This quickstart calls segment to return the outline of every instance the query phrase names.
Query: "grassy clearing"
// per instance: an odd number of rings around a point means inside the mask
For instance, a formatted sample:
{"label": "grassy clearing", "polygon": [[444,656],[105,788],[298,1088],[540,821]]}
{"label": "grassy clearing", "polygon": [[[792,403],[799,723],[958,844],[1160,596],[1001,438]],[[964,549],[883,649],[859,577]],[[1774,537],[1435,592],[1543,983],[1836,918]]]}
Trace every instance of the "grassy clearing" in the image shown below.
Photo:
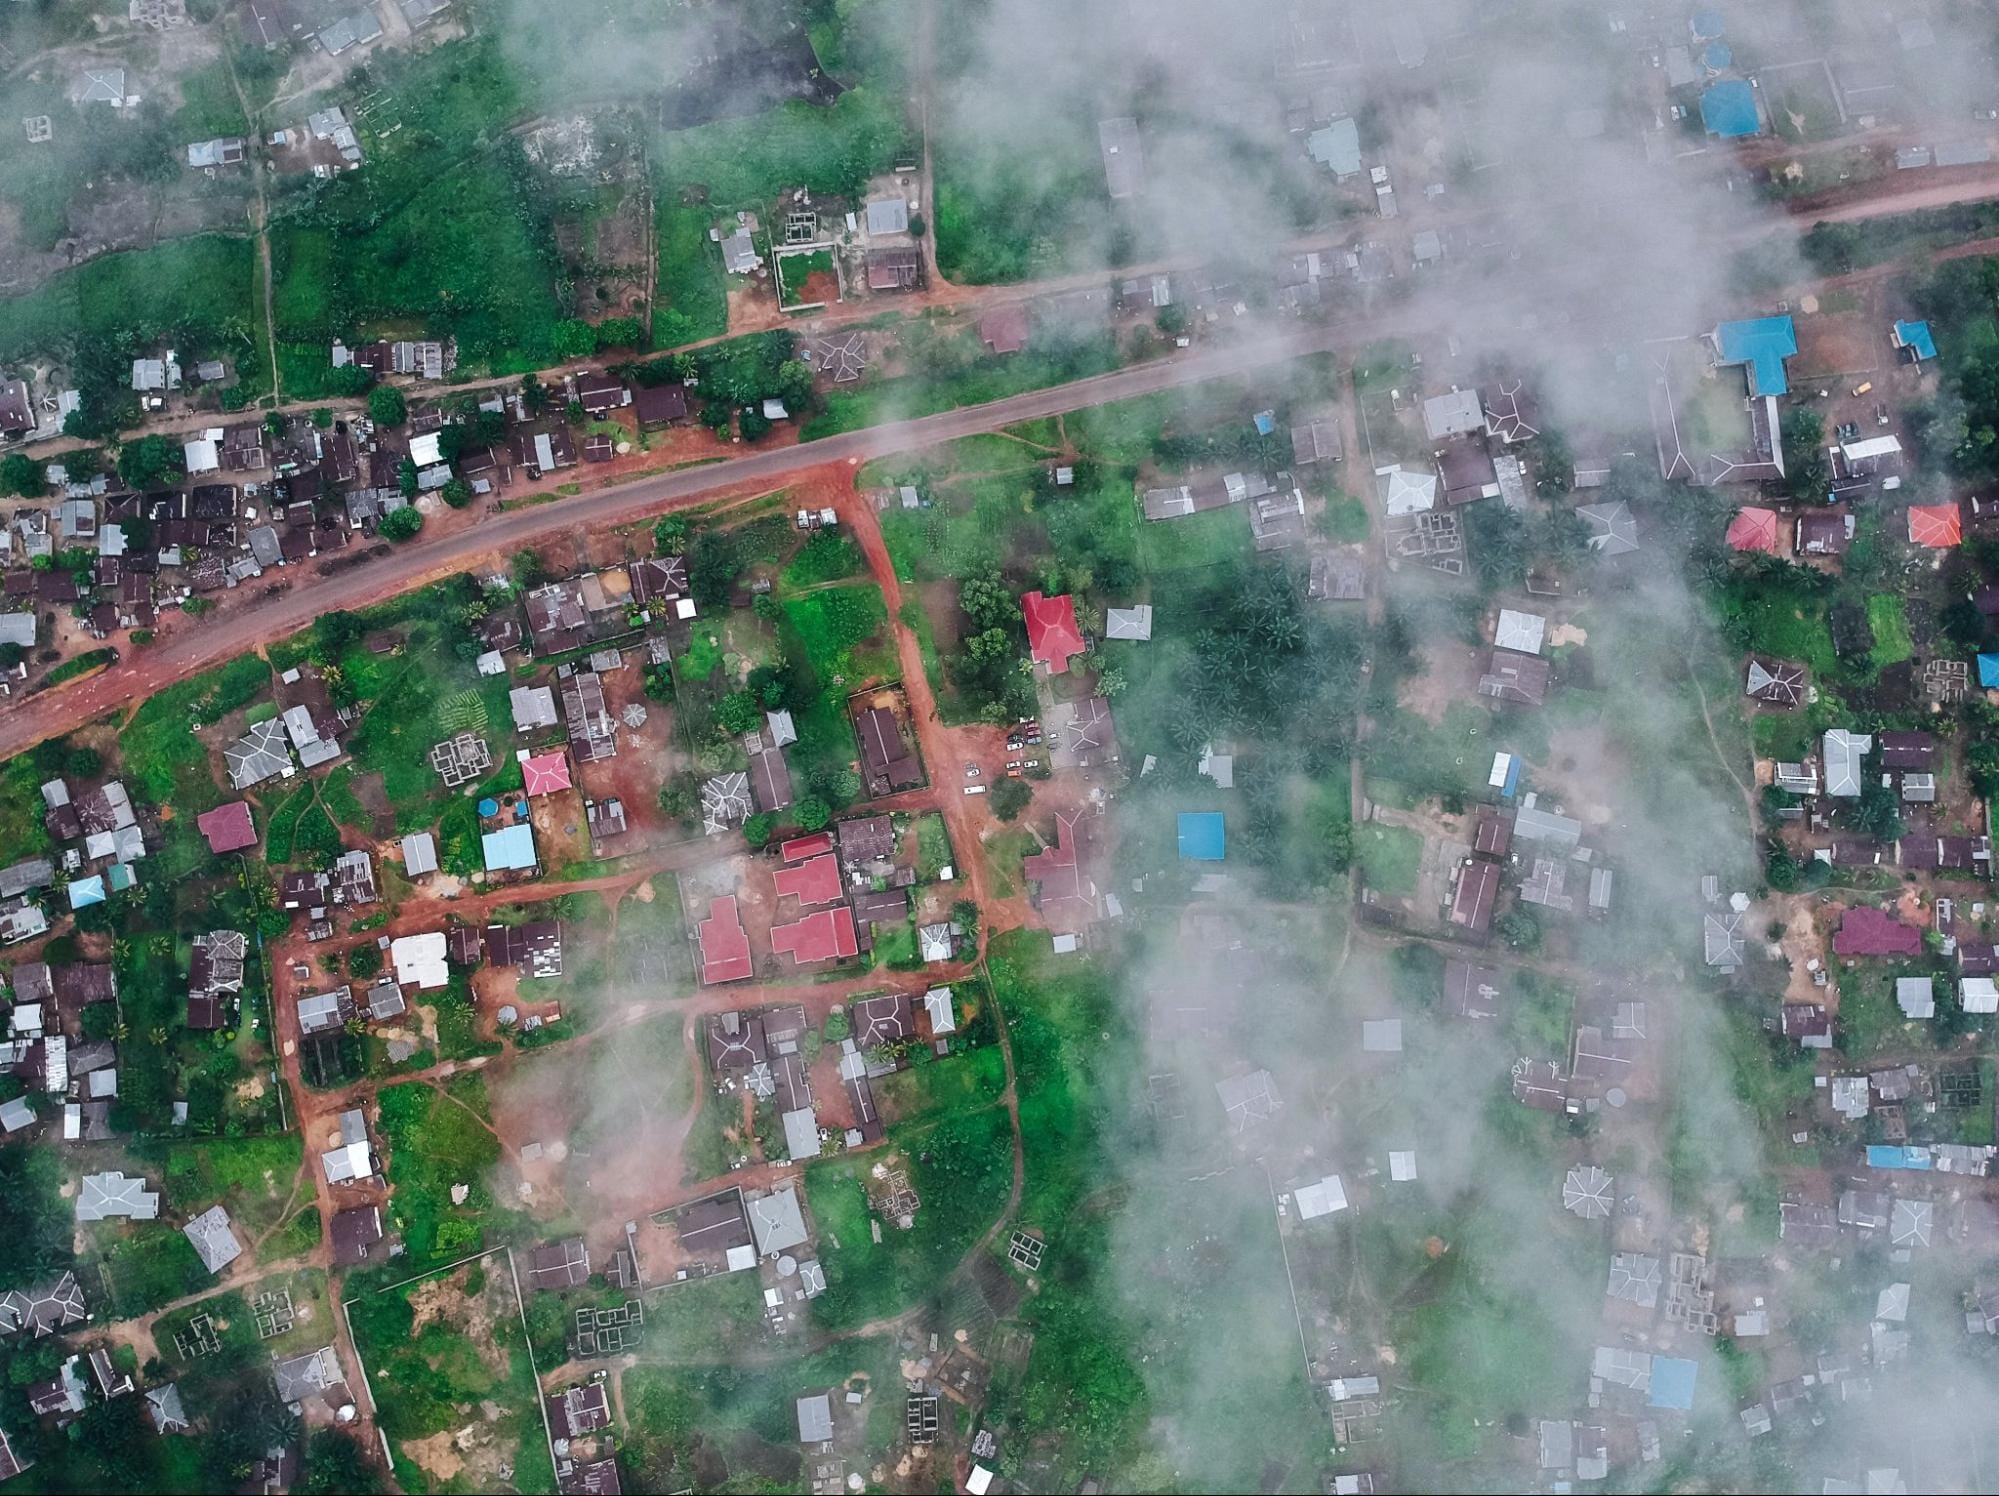
{"label": "grassy clearing", "polygon": [[912,1185],[922,1202],[910,1231],[885,1222],[880,1243],[872,1241],[862,1178],[878,1159],[877,1154],[830,1158],[806,1166],[806,1195],[819,1226],[828,1290],[812,1301],[813,1321],[828,1330],[844,1329],[898,1311],[935,1292],[992,1220],[995,1204],[1005,1198],[1010,1161],[1009,1126],[1005,1111],[996,1107],[894,1129],[890,1140],[910,1158]]}
{"label": "grassy clearing", "polygon": [[[491,1130],[484,1081],[476,1074],[455,1077],[442,1091],[417,1082],[389,1087],[379,1092],[381,1135],[388,1154],[388,1176],[393,1192],[389,1213],[396,1229],[402,1231],[412,1266],[477,1249],[484,1237],[484,1218],[494,1205],[485,1178],[500,1159],[500,1142]],[[450,1191],[455,1184],[470,1186],[463,1205],[453,1205]]]}
{"label": "grassy clearing", "polygon": [[1368,884],[1382,892],[1392,894],[1411,894],[1415,892],[1423,844],[1421,836],[1408,828],[1371,823],[1359,829],[1354,836],[1356,860]]}
{"label": "grassy clearing", "polygon": [[987,1105],[999,1099],[1004,1087],[1004,1059],[996,1046],[985,1046],[964,1055],[945,1058],[932,1057],[878,1081],[874,1086],[885,1116],[892,1121],[901,1121],[929,1112],[955,1113]]}
{"label": "grassy clearing", "polygon": [[1116,345],[1108,336],[1083,340],[1058,353],[1029,350],[1002,358],[977,354],[975,332],[968,327],[961,336],[967,356],[960,366],[943,376],[913,375],[886,379],[857,390],[833,390],[826,395],[823,409],[801,426],[801,441],[811,441],[897,419],[907,419],[997,400],[1115,370],[1121,362]]}
{"label": "grassy clearing", "polygon": [[153,1146],[145,1153],[162,1172],[165,1203],[174,1213],[192,1216],[218,1203],[225,1205],[244,1245],[278,1224],[297,1184],[300,1200],[312,1200],[312,1184],[299,1178],[303,1152],[300,1140],[294,1134],[267,1138],[218,1138],[178,1141],[170,1147]]}
{"label": "grassy clearing", "polygon": [[[525,1492],[553,1489],[554,1481],[514,1281],[503,1257],[489,1257],[467,1264],[438,1279],[358,1296],[348,1308],[355,1341],[378,1392],[381,1425],[394,1451],[394,1471],[402,1489],[418,1492],[461,1488],[461,1481],[440,1481],[411,1448],[420,1441],[465,1427],[464,1408],[490,1402],[500,1415],[476,1425],[477,1435],[458,1446],[469,1455],[466,1474],[477,1475],[472,1489],[506,1489]],[[426,1304],[424,1323],[418,1329],[415,1300]]]}
{"label": "grassy clearing", "polygon": [[937,812],[926,812],[917,819],[915,827],[918,846],[918,877],[921,882],[935,882],[943,869],[953,864],[953,854],[948,830],[941,814]]}
{"label": "grassy clearing", "polygon": [[1870,657],[1872,668],[1879,670],[1912,658],[1915,652],[1915,645],[1908,626],[1902,596],[1894,593],[1876,593],[1867,598],[1867,617],[1875,641]]}
{"label": "grassy clearing", "polygon": [[1232,506],[1172,520],[1144,523],[1140,531],[1140,557],[1145,570],[1153,575],[1216,566],[1241,558],[1250,550],[1251,540],[1246,516]]}
{"label": "grassy clearing", "polygon": [[1832,678],[1841,672],[1832,647],[1826,596],[1771,581],[1732,585],[1718,595],[1723,625],[1752,652],[1805,662],[1816,679]]}
{"label": "grassy clearing", "polygon": [[99,1265],[118,1318],[136,1317],[204,1288],[213,1280],[190,1242],[178,1227],[160,1222],[134,1223],[105,1249]]}

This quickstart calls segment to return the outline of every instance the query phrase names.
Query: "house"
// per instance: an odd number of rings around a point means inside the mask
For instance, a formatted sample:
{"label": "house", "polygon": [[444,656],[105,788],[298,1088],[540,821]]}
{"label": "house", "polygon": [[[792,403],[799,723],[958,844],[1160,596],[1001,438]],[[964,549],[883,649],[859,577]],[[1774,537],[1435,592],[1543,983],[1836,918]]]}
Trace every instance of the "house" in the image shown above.
{"label": "house", "polygon": [[1500,869],[1496,863],[1482,859],[1469,859],[1461,866],[1450,913],[1451,922],[1479,936],[1487,932],[1500,883]]}
{"label": "house", "polygon": [[422,990],[442,989],[448,984],[447,940],[443,930],[396,936],[390,944],[390,956],[396,982],[415,986]]}
{"label": "house", "polygon": [[1112,608],[1107,610],[1105,635],[1106,639],[1119,639],[1133,641],[1147,641],[1151,638],[1153,614],[1152,604],[1142,604],[1127,608]]}
{"label": "house", "polygon": [[1022,861],[1022,877],[1031,887],[1034,906],[1042,913],[1045,925],[1055,933],[1079,933],[1093,923],[1099,912],[1099,890],[1084,865],[1092,845],[1096,816],[1080,810],[1061,810],[1056,813],[1054,841]]}
{"label": "house", "polygon": [[[688,583],[685,559],[679,556],[665,556],[635,562],[630,569],[632,599],[641,606],[648,607],[656,601],[664,605],[666,615],[688,618],[694,617],[692,600],[687,598]],[[670,605],[684,603],[687,611],[676,611]]]}
{"label": "house", "polygon": [[206,840],[212,854],[221,855],[255,846],[257,839],[250,806],[245,800],[227,803],[196,816],[196,826]]}
{"label": "house", "polygon": [[1794,549],[1797,555],[1842,556],[1850,549],[1855,533],[1855,517],[1850,513],[1837,513],[1826,510],[1814,510],[1798,516],[1795,524]]}
{"label": "house", "polygon": [[191,1426],[177,1384],[170,1382],[148,1389],[145,1395],[147,1413],[156,1433],[163,1437],[171,1434],[191,1432]]}
{"label": "house", "polygon": [[517,925],[489,924],[484,930],[483,947],[486,962],[495,967],[520,969],[523,978],[540,979],[562,976],[563,947],[560,922],[556,920],[536,920]]}
{"label": "house", "polygon": [[517,731],[524,733],[546,729],[554,726],[560,721],[552,688],[545,686],[525,687],[515,686],[509,692],[511,710]]}
{"label": "house", "polygon": [[772,926],[771,945],[775,955],[790,955],[797,964],[805,965],[827,960],[848,958],[858,954],[858,939],[851,910],[845,904],[812,913],[790,924]]}
{"label": "house", "polygon": [[1337,423],[1329,417],[1320,416],[1292,426],[1290,432],[1293,464],[1300,467],[1341,461],[1343,457],[1343,444]]}
{"label": "house", "polygon": [[696,934],[701,960],[701,981],[708,985],[740,980],[749,976],[753,969],[748,936],[741,923],[735,896],[726,896],[711,900],[708,917],[698,924]]}
{"label": "house", "polygon": [[864,775],[869,795],[878,797],[921,785],[923,776],[921,766],[902,733],[899,715],[889,707],[877,706],[861,711],[855,725],[861,749]]}
{"label": "house", "polygon": [[528,822],[517,822],[503,828],[482,834],[482,854],[486,872],[531,871],[537,868],[538,862],[532,828]]}
{"label": "house", "polygon": [[588,763],[608,759],[616,755],[616,720],[608,710],[601,676],[594,670],[576,672],[562,686],[562,701],[566,730],[579,762]]}
{"label": "house", "polygon": [[987,311],[979,323],[979,338],[991,352],[997,355],[1007,355],[1021,352],[1027,344],[1029,322],[1026,307],[1018,302]]}
{"label": "house", "polygon": [[866,285],[870,291],[910,291],[917,288],[922,278],[923,263],[921,251],[915,247],[869,249],[865,262]]}
{"label": "house", "polygon": [[334,1213],[330,1223],[330,1236],[334,1263],[340,1266],[352,1266],[367,1261],[384,1238],[380,1208],[375,1203],[343,1209]]}
{"label": "house", "polygon": [[338,1119],[340,1146],[322,1153],[322,1165],[328,1183],[351,1183],[371,1178],[374,1172],[364,1113],[357,1108],[341,1112]]}
{"label": "house", "polygon": [[1267,1070],[1259,1069],[1243,1075],[1226,1078],[1215,1083],[1215,1088],[1232,1133],[1240,1135],[1255,1126],[1273,1118],[1280,1105],[1274,1086],[1274,1079]]}
{"label": "house", "polygon": [[1907,513],[1908,537],[1911,544],[1928,548],[1947,549],[1956,547],[1962,541],[1962,517],[1960,507],[1954,503],[1947,504],[1911,506]]}
{"label": "house", "polygon": [[1487,666],[1478,681],[1477,690],[1480,695],[1495,701],[1536,706],[1545,704],[1550,680],[1550,666],[1548,661],[1538,656],[1496,646],[1490,653]]}
{"label": "house", "polygon": [[242,737],[224,748],[226,770],[233,788],[243,790],[278,776],[289,777],[294,771],[283,724],[278,718],[272,718],[251,726]]}
{"label": "house", "polygon": [[401,842],[405,878],[413,879],[427,876],[438,871],[439,865],[436,844],[432,833],[423,831],[405,835]]}
{"label": "house", "polygon": [[537,650],[544,654],[562,653],[579,648],[588,642],[589,624],[581,583],[573,578],[547,584],[530,592],[526,600],[528,627]]}
{"label": "house", "polygon": [[1743,553],[1779,554],[1781,549],[1779,534],[1780,519],[1776,511],[1756,506],[1745,506],[1736,512],[1725,533],[1725,543],[1733,550]]}
{"label": "house", "polygon": [[146,1189],[144,1178],[127,1176],[117,1170],[82,1176],[76,1204],[76,1218],[80,1223],[115,1218],[150,1220],[158,1218],[160,1196]]}
{"label": "house", "polygon": [[786,1186],[769,1194],[747,1200],[753,1239],[760,1257],[771,1258],[804,1244],[808,1239],[796,1191],[792,1186]]}
{"label": "house", "polygon": [[1422,410],[1426,433],[1432,442],[1441,442],[1451,437],[1483,432],[1486,424],[1485,410],[1477,389],[1454,389],[1447,393],[1424,399]]}
{"label": "house", "polygon": [[1706,913],[1703,918],[1704,962],[1726,974],[1730,974],[1739,969],[1746,959],[1746,948],[1741,915],[1731,912],[1726,914]]}
{"label": "house", "polygon": [[1067,673],[1071,659],[1086,650],[1075,615],[1073,596],[1045,597],[1038,589],[1023,594],[1021,600],[1031,654],[1035,662],[1046,666],[1051,674]]}
{"label": "house", "polygon": [[593,1381],[546,1396],[545,1401],[551,1434],[556,1440],[571,1440],[609,1428],[612,1418],[607,1389],[603,1382]]}
{"label": "house", "polygon": [[899,196],[867,200],[865,211],[867,232],[870,236],[901,235],[909,232],[909,209],[907,201]]}
{"label": "house", "polygon": [[1853,733],[1845,729],[1835,728],[1823,733],[1821,754],[1825,777],[1825,794],[1838,798],[1858,798],[1862,791],[1863,760],[1874,747],[1872,735]]}
{"label": "house", "polygon": [[296,998],[295,1009],[300,1034],[306,1036],[340,1030],[358,1015],[350,987],[344,984],[330,991]]}
{"label": "house", "polygon": [[829,1443],[833,1436],[830,1394],[822,1393],[796,1399],[796,1419],[800,1443],[809,1447]]}
{"label": "house", "polygon": [[1891,915],[1870,906],[1860,905],[1846,910],[1833,941],[1834,953],[1841,956],[1909,956],[1919,954],[1922,948],[1922,932],[1900,922]]}
{"label": "house", "polygon": [[580,1236],[541,1245],[533,1249],[529,1259],[529,1279],[531,1286],[538,1290],[559,1290],[579,1286],[588,1280],[590,1273],[590,1255],[586,1244]]}
{"label": "house", "polygon": [[1898,320],[1891,327],[1891,345],[1909,362],[1918,364],[1936,359],[1937,350],[1928,321]]}
{"label": "house", "polygon": [[87,1306],[78,1280],[74,1271],[65,1271],[57,1277],[22,1289],[14,1289],[0,1296],[0,1335],[12,1335],[26,1330],[36,1340],[87,1319]]}
{"label": "house", "polygon": [[684,421],[689,416],[689,405],[684,385],[676,382],[650,385],[641,385],[633,392],[632,405],[635,417],[641,429],[652,429]]}
{"label": "house", "polygon": [[524,750],[520,761],[523,773],[523,792],[532,797],[567,791],[572,787],[567,755],[562,749],[555,749],[541,754],[527,755]]}
{"label": "house", "polygon": [[1525,389],[1523,381],[1501,379],[1484,391],[1485,432],[1487,436],[1509,445],[1531,440],[1540,434],[1538,405],[1533,395]]}
{"label": "house", "polygon": [[1788,709],[1803,705],[1807,691],[1805,669],[1802,663],[1752,656],[1748,663],[1745,684],[1745,694],[1765,704]]}
{"label": "house", "polygon": [[1629,554],[1639,549],[1636,519],[1626,501],[1618,500],[1610,503],[1579,506],[1575,512],[1589,527],[1588,545],[1599,555],[1610,559]]}
{"label": "house", "polygon": [[283,1359],[274,1359],[272,1368],[278,1401],[295,1408],[313,1398],[321,1399],[331,1412],[352,1404],[333,1346],[329,1344],[314,1351]]}
{"label": "house", "polygon": [[1144,185],[1144,163],[1137,122],[1132,116],[1100,120],[1098,127],[1100,149],[1106,174],[1109,196],[1115,201],[1136,195]]}
{"label": "house", "polygon": [[234,1233],[226,1209],[219,1203],[188,1221],[182,1230],[196,1250],[204,1266],[211,1274],[218,1273],[243,1253],[243,1246]]}
{"label": "house", "polygon": [[581,405],[587,416],[601,419],[611,411],[633,404],[632,392],[619,380],[610,374],[599,371],[582,371],[571,377],[572,398]]}

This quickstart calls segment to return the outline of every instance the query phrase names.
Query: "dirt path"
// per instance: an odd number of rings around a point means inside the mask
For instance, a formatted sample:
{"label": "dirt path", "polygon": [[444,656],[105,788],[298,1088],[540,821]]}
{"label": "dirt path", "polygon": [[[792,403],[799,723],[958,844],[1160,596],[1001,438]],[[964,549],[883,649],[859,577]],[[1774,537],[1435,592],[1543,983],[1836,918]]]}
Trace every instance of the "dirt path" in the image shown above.
{"label": "dirt path", "polygon": [[[266,160],[263,152],[253,148],[250,152],[253,189],[250,221],[258,257],[264,317],[264,342],[270,368],[272,400],[282,406],[283,390],[277,351],[273,264],[269,231],[269,209]],[[224,59],[232,86],[245,120],[252,125],[252,139],[260,139],[263,134],[260,119],[252,109],[236,68],[233,50],[224,48]]]}

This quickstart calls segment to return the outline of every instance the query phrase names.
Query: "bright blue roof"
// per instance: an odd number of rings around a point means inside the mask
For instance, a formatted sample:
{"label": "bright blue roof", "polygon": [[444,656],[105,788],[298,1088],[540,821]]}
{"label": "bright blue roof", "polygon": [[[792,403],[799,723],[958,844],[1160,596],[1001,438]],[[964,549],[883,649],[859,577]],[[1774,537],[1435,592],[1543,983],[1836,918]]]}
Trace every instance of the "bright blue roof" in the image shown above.
{"label": "bright blue roof", "polygon": [[108,869],[106,875],[110,890],[122,892],[134,886],[136,882],[136,873],[129,863],[115,863]]}
{"label": "bright blue roof", "polygon": [[1652,1359],[1649,1399],[1650,1406],[1663,1409],[1688,1410],[1692,1409],[1698,1366],[1694,1360],[1655,1355]]}
{"label": "bright blue roof", "polygon": [[1265,410],[1255,414],[1253,420],[1255,428],[1260,435],[1270,435],[1274,433],[1275,427],[1275,410]]}
{"label": "bright blue roof", "polygon": [[1700,105],[1703,123],[1708,133],[1727,139],[1751,136],[1760,132],[1761,122],[1754,90],[1746,81],[1732,79],[1714,83],[1702,95]]}
{"label": "bright blue roof", "polygon": [[1869,1145],[1866,1150],[1868,1167],[1882,1169],[1927,1171],[1932,1168],[1931,1155],[1927,1149],[1918,1147],[1879,1145]]}
{"label": "bright blue roof", "polygon": [[1180,857],[1188,860],[1219,861],[1225,858],[1225,826],[1223,813],[1218,812],[1180,813],[1178,817],[1178,848]]}
{"label": "bright blue roof", "polygon": [[1727,43],[1717,40],[1709,44],[1704,51],[1703,60],[1706,67],[1712,71],[1719,72],[1728,68],[1732,62],[1732,50]]}
{"label": "bright blue roof", "polygon": [[1900,345],[1914,352],[1919,360],[1936,359],[1937,353],[1931,330],[1927,321],[1896,321],[1895,334]]}
{"label": "bright blue roof", "polygon": [[1980,654],[1977,659],[1979,677],[1981,688],[1999,688],[1999,654]]}
{"label": "bright blue roof", "polygon": [[521,822],[483,835],[482,840],[485,868],[490,871],[533,869],[538,865],[531,825]]}
{"label": "bright blue roof", "polygon": [[1793,320],[1787,315],[1762,318],[1724,322],[1718,325],[1713,335],[1721,363],[1729,365],[1744,364],[1749,366],[1750,393],[1759,396],[1782,396],[1789,391],[1784,359],[1797,353],[1798,348]]}
{"label": "bright blue roof", "polygon": [[66,890],[72,910],[105,903],[107,895],[102,875],[93,875],[88,878],[71,882]]}
{"label": "bright blue roof", "polygon": [[1706,9],[1695,13],[1690,22],[1692,33],[1697,39],[1707,39],[1721,36],[1724,30],[1724,21],[1720,10]]}

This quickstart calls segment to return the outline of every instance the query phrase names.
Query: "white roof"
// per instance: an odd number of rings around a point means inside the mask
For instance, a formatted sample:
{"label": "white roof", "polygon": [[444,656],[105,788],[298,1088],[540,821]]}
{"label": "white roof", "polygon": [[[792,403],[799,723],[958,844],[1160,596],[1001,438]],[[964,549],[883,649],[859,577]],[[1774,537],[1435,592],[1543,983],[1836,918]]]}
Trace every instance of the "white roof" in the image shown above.
{"label": "white roof", "polygon": [[220,467],[217,441],[204,437],[184,443],[185,466],[189,475],[193,476],[216,471]]}
{"label": "white roof", "polygon": [[1842,444],[1842,454],[1850,463],[1898,453],[1902,450],[1899,440],[1895,435],[1890,434]]}
{"label": "white roof", "polygon": [[1926,977],[1898,977],[1896,981],[1896,1001],[1907,1018],[1916,1019],[1933,1017],[1935,1009],[1933,979]]}
{"label": "white roof", "polygon": [[1128,608],[1111,608],[1106,611],[1106,638],[1145,641],[1151,638],[1153,609],[1149,603]]}
{"label": "white roof", "polygon": [[1961,1006],[1966,1013],[1999,1013],[1999,988],[1991,977],[1971,977],[1961,980]]}
{"label": "white roof", "polygon": [[423,990],[442,989],[448,982],[446,959],[447,940],[443,931],[433,931],[397,937],[392,943],[390,953],[397,981],[404,984],[413,983]]}
{"label": "white roof", "polygon": [[323,1166],[328,1182],[343,1182],[369,1178],[374,1173],[366,1141],[347,1144],[322,1154]]}
{"label": "white roof", "polygon": [[1381,1053],[1396,1053],[1402,1050],[1402,1026],[1400,1018],[1363,1021],[1363,1049],[1368,1052]]}
{"label": "white roof", "polygon": [[1509,609],[1500,609],[1494,639],[1495,646],[1535,655],[1539,654],[1545,637],[1546,621],[1543,616]]}
{"label": "white roof", "polygon": [[443,463],[440,441],[440,432],[425,432],[411,439],[410,446],[410,458],[419,469]]}
{"label": "white roof", "polygon": [[1395,1182],[1407,1182],[1417,1179],[1416,1153],[1413,1149],[1389,1152],[1390,1179]]}
{"label": "white roof", "polygon": [[788,1156],[795,1161],[817,1157],[821,1148],[815,1114],[809,1106],[783,1113],[781,1118]]}
{"label": "white roof", "polygon": [[439,866],[434,838],[429,831],[407,834],[402,840],[402,846],[405,875],[411,877],[416,877],[437,871]]}
{"label": "white roof", "polygon": [[1429,511],[1435,507],[1439,482],[1435,472],[1413,471],[1397,465],[1378,470],[1385,510],[1390,517]]}
{"label": "white roof", "polygon": [[1328,1175],[1320,1180],[1297,1189],[1294,1194],[1300,1220],[1311,1220],[1346,1209],[1348,1204],[1342,1182],[1337,1175]]}
{"label": "white roof", "polygon": [[517,731],[524,731],[555,725],[558,719],[552,688],[545,686],[511,688],[510,704]]}
{"label": "white roof", "polygon": [[970,1496],[984,1496],[989,1489],[993,1478],[993,1472],[982,1465],[975,1464],[966,1479],[966,1489]]}

